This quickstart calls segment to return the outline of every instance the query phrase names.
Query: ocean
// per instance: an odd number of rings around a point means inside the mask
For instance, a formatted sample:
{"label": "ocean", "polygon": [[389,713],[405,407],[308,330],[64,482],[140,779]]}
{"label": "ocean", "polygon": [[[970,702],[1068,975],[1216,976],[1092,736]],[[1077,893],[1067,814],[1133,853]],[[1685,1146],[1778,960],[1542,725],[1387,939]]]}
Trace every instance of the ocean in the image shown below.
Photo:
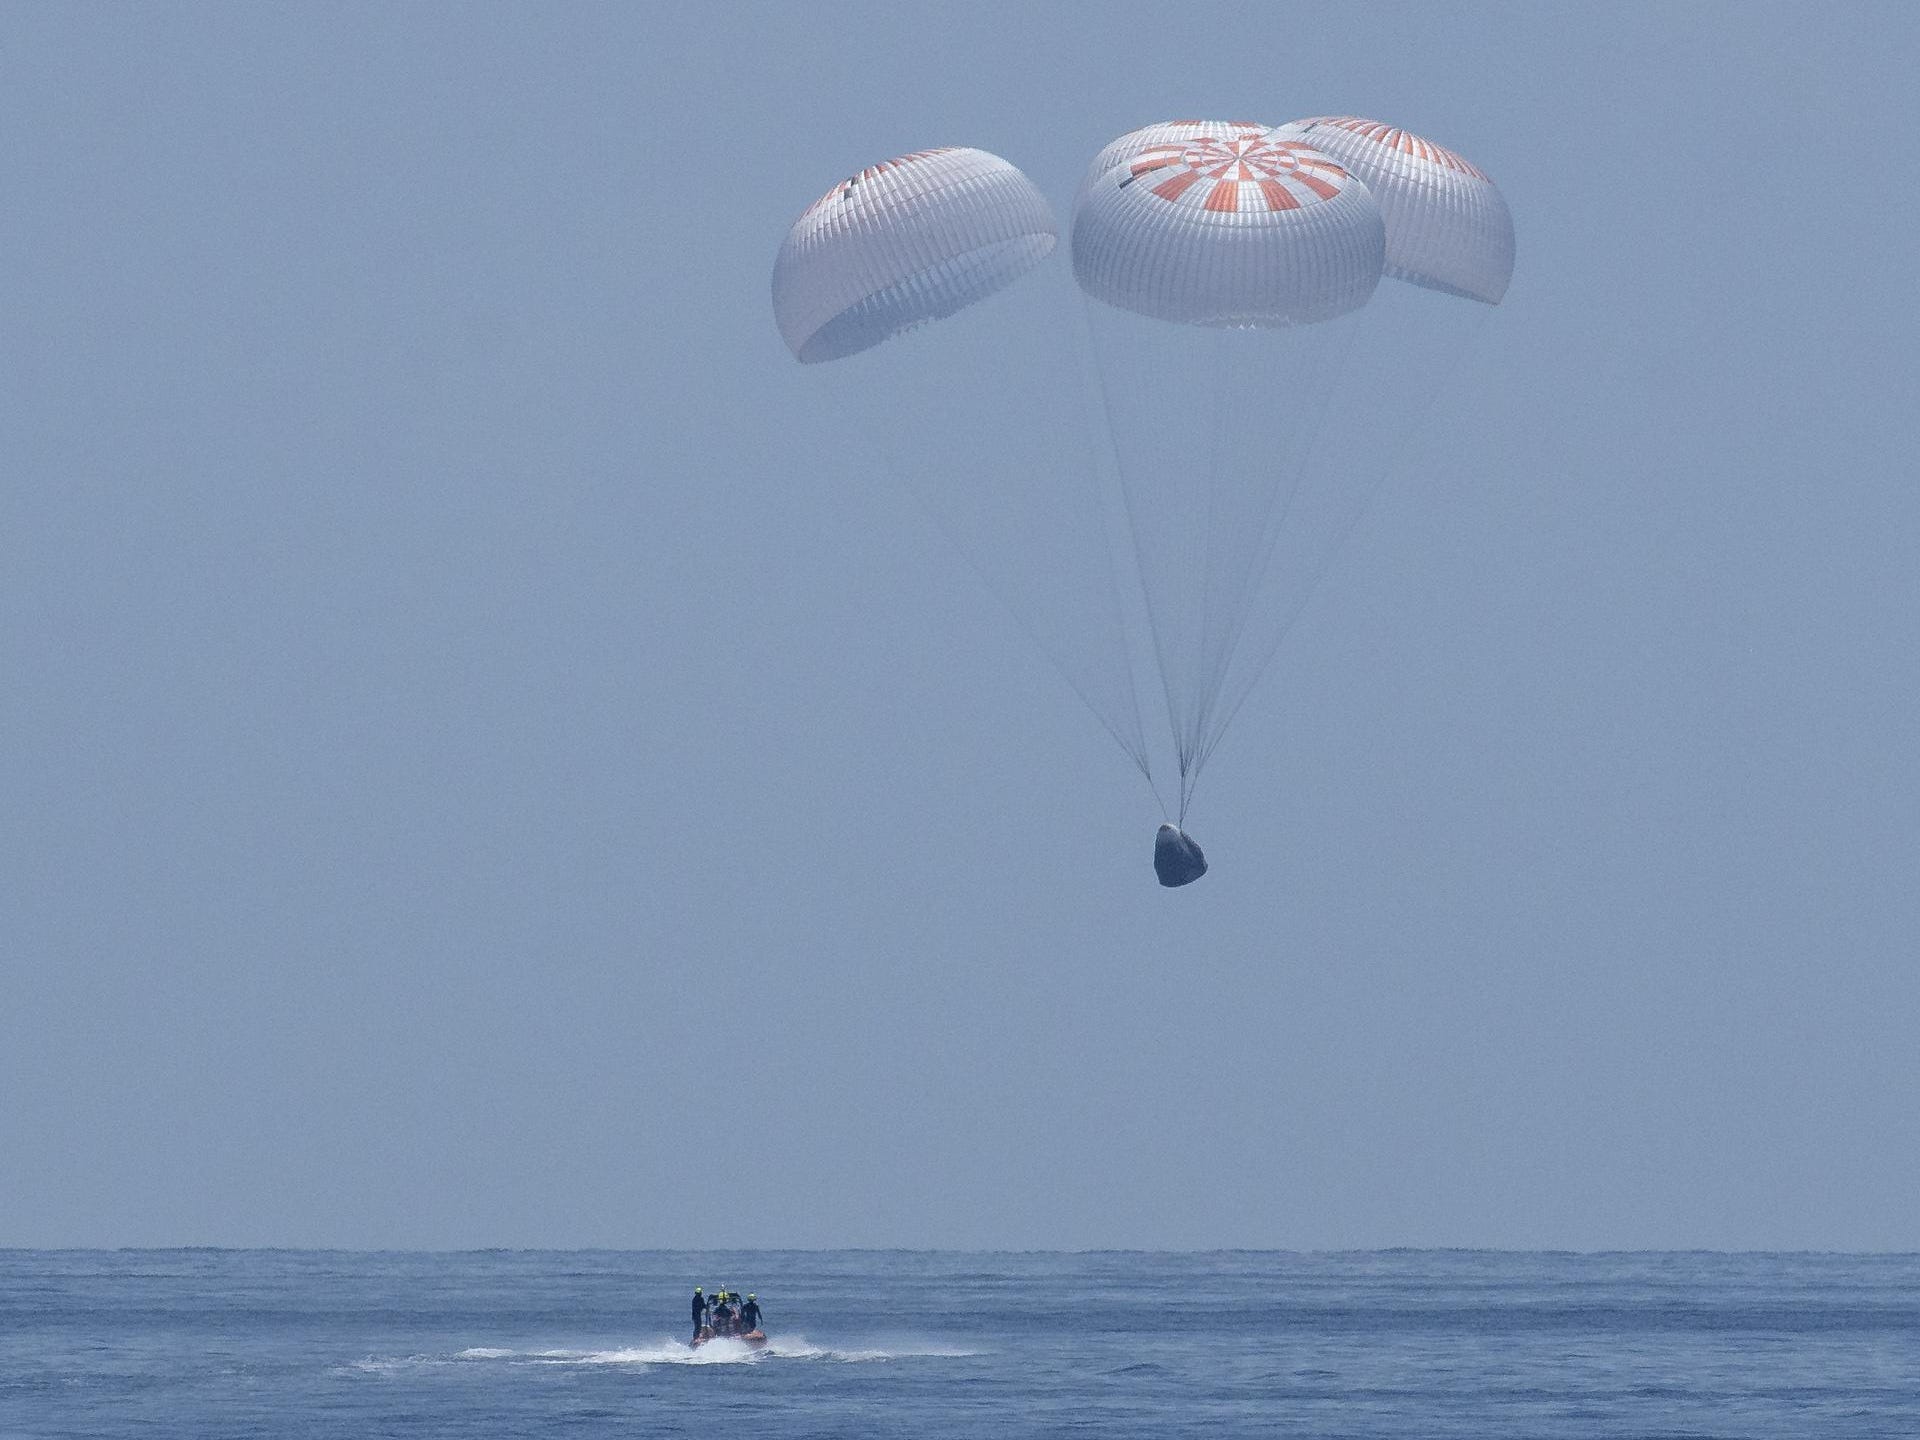
{"label": "ocean", "polygon": [[[132,1437],[748,1437],[1285,1436],[1306,1440],[1615,1437],[1703,1440],[1920,1438],[1920,1255],[1400,1251],[1340,1253],[566,1252],[391,1253],[197,1250],[0,1251],[0,1435],[9,1440]],[[758,1292],[772,1346],[758,1354],[727,1340],[689,1351],[687,1305],[693,1285]]]}

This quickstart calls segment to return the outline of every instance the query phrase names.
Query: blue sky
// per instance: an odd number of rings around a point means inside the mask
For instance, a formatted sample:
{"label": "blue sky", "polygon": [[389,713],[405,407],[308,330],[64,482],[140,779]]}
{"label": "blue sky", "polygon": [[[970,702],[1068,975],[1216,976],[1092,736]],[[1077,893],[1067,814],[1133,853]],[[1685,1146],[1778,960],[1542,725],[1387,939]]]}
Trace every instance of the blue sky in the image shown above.
{"label": "blue sky", "polygon": [[[0,688],[0,1244],[1882,1247],[1920,1246],[1913,703],[1916,125],[1907,68],[1920,28],[1908,7],[1664,6],[1124,6],[8,6],[1,17]],[[1289,117],[1377,115],[1463,150],[1497,178],[1517,219],[1517,276],[1409,466],[1389,482],[1210,770],[1193,820],[1215,870],[1179,893],[1152,884],[1153,805],[1125,760],[940,535],[848,449],[845,396],[787,356],[768,313],[768,271],[792,216],[845,172],[930,144],[978,145],[1020,164],[1065,213],[1082,166],[1114,134],[1171,116]]]}

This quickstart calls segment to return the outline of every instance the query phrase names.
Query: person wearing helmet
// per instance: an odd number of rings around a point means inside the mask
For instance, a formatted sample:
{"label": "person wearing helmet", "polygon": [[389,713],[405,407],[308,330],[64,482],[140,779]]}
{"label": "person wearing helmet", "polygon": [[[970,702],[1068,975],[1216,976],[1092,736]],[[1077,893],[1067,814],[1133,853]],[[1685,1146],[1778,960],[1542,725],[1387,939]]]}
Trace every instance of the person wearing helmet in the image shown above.
{"label": "person wearing helmet", "polygon": [[760,1329],[760,1308],[754,1293],[749,1293],[740,1308],[739,1315],[740,1326],[743,1332],[750,1333]]}
{"label": "person wearing helmet", "polygon": [[701,1287],[695,1287],[692,1299],[693,1340],[697,1341],[700,1337],[700,1332],[707,1325],[708,1303]]}

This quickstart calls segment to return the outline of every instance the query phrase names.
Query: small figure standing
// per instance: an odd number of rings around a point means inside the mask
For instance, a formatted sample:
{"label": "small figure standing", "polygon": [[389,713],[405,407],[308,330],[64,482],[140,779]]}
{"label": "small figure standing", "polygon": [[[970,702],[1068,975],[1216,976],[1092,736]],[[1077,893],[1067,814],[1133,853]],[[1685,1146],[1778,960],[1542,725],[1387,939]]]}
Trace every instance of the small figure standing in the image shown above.
{"label": "small figure standing", "polygon": [[707,1325],[708,1303],[703,1293],[702,1287],[695,1287],[692,1299],[693,1340],[700,1340],[702,1329]]}
{"label": "small figure standing", "polygon": [[751,1333],[760,1329],[760,1308],[753,1293],[749,1293],[739,1312],[740,1324],[743,1332]]}

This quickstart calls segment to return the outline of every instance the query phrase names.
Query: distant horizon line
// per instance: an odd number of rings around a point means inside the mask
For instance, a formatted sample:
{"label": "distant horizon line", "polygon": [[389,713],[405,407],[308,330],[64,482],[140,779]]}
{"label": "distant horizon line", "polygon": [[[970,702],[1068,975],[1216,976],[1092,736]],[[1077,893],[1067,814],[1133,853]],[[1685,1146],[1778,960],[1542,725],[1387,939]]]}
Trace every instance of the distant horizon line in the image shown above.
{"label": "distant horizon line", "polygon": [[631,1247],[596,1245],[431,1246],[231,1245],[213,1244],[109,1245],[0,1245],[0,1254],[199,1254],[480,1255],[541,1254],[670,1255],[792,1255],[1057,1256],[1163,1256],[1286,1255],[1318,1257],[1404,1255],[1570,1256],[1595,1258],[1614,1256],[1814,1256],[1891,1258],[1920,1257],[1920,1248],[1785,1248],[1689,1246],[1659,1247],[1525,1247],[1418,1245],[1316,1247],[1082,1247],[773,1246]]}

